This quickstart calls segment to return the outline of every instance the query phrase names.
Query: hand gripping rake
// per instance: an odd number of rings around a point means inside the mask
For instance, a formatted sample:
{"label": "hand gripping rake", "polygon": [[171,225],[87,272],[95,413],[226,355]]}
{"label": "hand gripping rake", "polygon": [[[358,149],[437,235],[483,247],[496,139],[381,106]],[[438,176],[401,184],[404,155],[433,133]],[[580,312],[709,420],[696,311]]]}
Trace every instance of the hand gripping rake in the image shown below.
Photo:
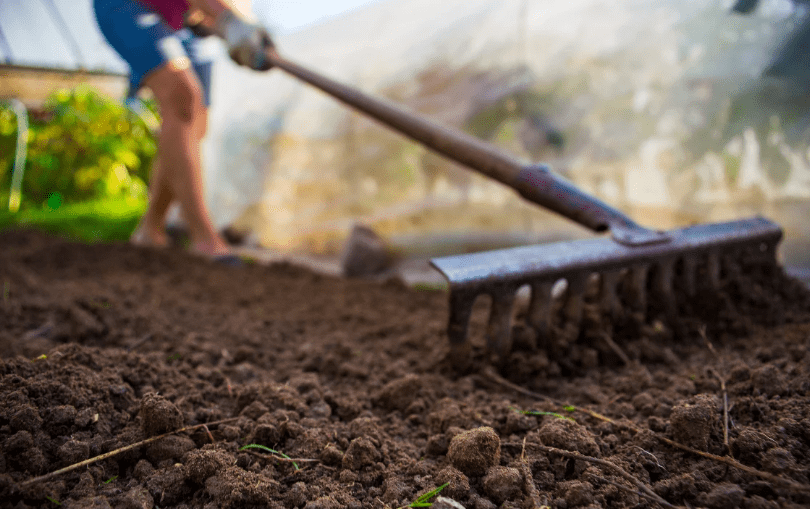
{"label": "hand gripping rake", "polygon": [[[664,232],[644,228],[618,210],[583,192],[544,166],[523,163],[495,147],[465,133],[449,129],[392,103],[375,98],[325,77],[283,58],[272,48],[266,51],[268,62],[437,152],[514,189],[526,199],[566,217],[596,232],[610,232],[611,237],[529,246],[433,259],[430,263],[447,277],[450,287],[450,311],[448,334],[451,349],[450,360],[460,367],[467,363],[471,350],[467,330],[474,302],[480,294],[489,294],[492,300],[487,332],[487,350],[499,360],[504,360],[512,349],[512,320],[515,297],[520,287],[529,286],[531,294],[526,320],[543,339],[552,335],[556,308],[562,307],[564,319],[576,327],[582,317],[582,297],[587,285],[598,282],[598,302],[603,311],[615,317],[621,313],[624,293],[637,314],[646,312],[651,291],[670,322],[676,323],[678,311],[674,288],[676,279],[690,297],[696,295],[698,276],[719,291],[721,272],[732,273],[741,267],[735,260],[776,266],[776,248],[783,235],[780,227],[767,219],[759,217],[723,223],[706,224]],[[554,284],[565,279],[568,289],[564,298],[555,297]]]}

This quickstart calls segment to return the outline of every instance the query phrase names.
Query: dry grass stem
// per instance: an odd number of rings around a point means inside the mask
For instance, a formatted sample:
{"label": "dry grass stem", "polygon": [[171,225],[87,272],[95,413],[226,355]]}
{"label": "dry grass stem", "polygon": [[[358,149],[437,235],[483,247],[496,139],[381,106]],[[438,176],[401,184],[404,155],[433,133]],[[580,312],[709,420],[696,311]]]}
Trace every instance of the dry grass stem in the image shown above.
{"label": "dry grass stem", "polygon": [[720,383],[723,399],[723,436],[725,449],[728,454],[730,450],[729,439],[729,413],[728,394],[726,386],[725,379],[718,374],[713,368],[711,371]]}
{"label": "dry grass stem", "polygon": [[601,336],[610,349],[621,359],[624,365],[629,365],[631,362],[629,358],[620,346],[611,338],[609,334],[605,333],[601,334]]}
{"label": "dry grass stem", "polygon": [[[547,507],[547,505],[541,502],[539,492],[535,486],[533,476],[527,462],[523,456],[518,467],[524,480],[524,488],[532,502],[532,509],[538,509],[543,507]],[[525,437],[524,440],[524,449],[521,454],[525,453]]]}
{"label": "dry grass stem", "polygon": [[[711,372],[719,382],[721,387],[723,398],[723,432],[725,448],[727,455],[730,451],[728,431],[729,433],[729,413],[728,394],[726,386],[725,377],[720,375],[716,370],[710,368]],[[705,344],[717,361],[720,363],[721,359],[719,354],[707,336],[705,326],[702,326],[699,332]]]}
{"label": "dry grass stem", "polygon": [[115,456],[122,453],[142,446],[172,435],[183,432],[190,431],[203,427],[217,425],[234,421],[238,418],[231,418],[213,422],[184,427],[177,430],[149,438],[139,442],[110,451],[101,455],[79,462],[47,474],[30,479],[20,484],[22,488],[40,482],[45,481],[57,476],[77,469]]}
{"label": "dry grass stem", "polygon": [[320,460],[316,459],[287,458],[273,454],[264,454],[253,451],[247,450],[241,450],[240,452],[246,453],[252,456],[266,460],[270,459],[281,462],[294,463],[320,463]]}
{"label": "dry grass stem", "polygon": [[[769,481],[796,492],[810,493],[810,486],[747,466],[740,463],[730,456],[719,456],[690,447],[670,439],[652,430],[646,430],[659,440],[670,446],[732,467],[747,473]],[[566,406],[545,395],[538,394],[516,385],[504,379],[491,370],[485,370],[483,373],[486,379],[524,395],[538,399],[552,402],[561,406]],[[575,406],[575,411],[583,413],[599,420],[623,427],[637,433],[643,433],[642,429],[625,422],[619,422],[589,409]]]}
{"label": "dry grass stem", "polygon": [[[615,464],[605,460],[584,455],[578,452],[560,449],[536,443],[530,442],[526,444],[547,454],[554,454],[569,458],[585,461],[606,467],[614,471],[631,482],[659,504],[668,508],[676,508],[657,494],[649,487],[643,483],[634,476]],[[520,444],[511,444],[507,443],[502,445],[509,446],[520,446]]]}
{"label": "dry grass stem", "polygon": [[215,440],[207,425],[203,425],[202,427],[211,441],[211,443],[215,443]]}
{"label": "dry grass stem", "polygon": [[153,334],[147,333],[135,341],[127,348],[127,352],[131,352],[135,350],[153,338]]}
{"label": "dry grass stem", "polygon": [[645,499],[658,503],[658,500],[649,496],[648,494],[628,487],[624,485],[609,479],[594,475],[593,478],[599,481],[615,486],[620,489],[638,496]]}

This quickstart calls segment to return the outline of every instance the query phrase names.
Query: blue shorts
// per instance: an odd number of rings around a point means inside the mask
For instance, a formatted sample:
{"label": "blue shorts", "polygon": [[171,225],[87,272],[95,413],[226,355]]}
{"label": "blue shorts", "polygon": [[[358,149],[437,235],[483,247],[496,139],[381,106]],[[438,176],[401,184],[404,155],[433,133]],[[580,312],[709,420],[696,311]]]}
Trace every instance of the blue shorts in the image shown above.
{"label": "blue shorts", "polygon": [[129,98],[133,98],[142,85],[142,81],[148,73],[175,59],[185,57],[189,59],[201,85],[206,105],[210,105],[211,71],[212,61],[198,57],[197,47],[200,39],[186,29],[176,31],[167,25],[161,16],[136,0],[93,0],[93,5],[98,25],[102,33],[109,43],[129,65],[131,71]]}

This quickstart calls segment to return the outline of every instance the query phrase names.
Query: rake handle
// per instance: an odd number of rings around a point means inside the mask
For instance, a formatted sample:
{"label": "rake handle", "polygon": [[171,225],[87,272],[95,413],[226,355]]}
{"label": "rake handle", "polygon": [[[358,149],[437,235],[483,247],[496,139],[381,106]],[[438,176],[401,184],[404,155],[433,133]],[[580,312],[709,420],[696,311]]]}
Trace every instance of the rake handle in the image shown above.
{"label": "rake handle", "polygon": [[555,212],[597,232],[611,230],[614,240],[627,245],[636,245],[656,243],[668,240],[667,235],[641,227],[620,211],[585,193],[563,178],[554,174],[544,165],[533,165],[521,162],[492,145],[463,132],[447,128],[425,117],[407,110],[391,102],[370,96],[354,88],[337,82],[280,56],[274,48],[270,48],[264,53],[268,63],[313,86],[351,107],[375,119],[394,130],[453,160],[514,189],[526,199]]}

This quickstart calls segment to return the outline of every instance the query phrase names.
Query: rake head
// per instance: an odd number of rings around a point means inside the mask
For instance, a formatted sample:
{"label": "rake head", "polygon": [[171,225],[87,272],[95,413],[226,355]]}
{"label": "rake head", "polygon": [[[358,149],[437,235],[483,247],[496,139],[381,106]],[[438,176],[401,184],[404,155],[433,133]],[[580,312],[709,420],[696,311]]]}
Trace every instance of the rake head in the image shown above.
{"label": "rake head", "polygon": [[578,336],[583,318],[583,297],[587,292],[605,315],[614,318],[630,313],[643,319],[653,303],[676,334],[681,329],[676,286],[690,299],[705,291],[720,291],[722,279],[732,278],[752,263],[776,268],[776,248],[783,235],[779,226],[763,217],[730,222],[700,225],[668,232],[669,241],[633,246],[624,245],[607,238],[599,238],[522,247],[433,259],[430,263],[445,276],[450,286],[450,311],[448,334],[451,349],[450,360],[460,368],[470,361],[471,347],[468,337],[468,327],[474,303],[480,295],[490,295],[491,305],[486,334],[486,347],[495,362],[503,362],[512,350],[512,334],[516,297],[520,288],[529,287],[530,296],[525,322],[537,333],[539,344],[550,345]]}

